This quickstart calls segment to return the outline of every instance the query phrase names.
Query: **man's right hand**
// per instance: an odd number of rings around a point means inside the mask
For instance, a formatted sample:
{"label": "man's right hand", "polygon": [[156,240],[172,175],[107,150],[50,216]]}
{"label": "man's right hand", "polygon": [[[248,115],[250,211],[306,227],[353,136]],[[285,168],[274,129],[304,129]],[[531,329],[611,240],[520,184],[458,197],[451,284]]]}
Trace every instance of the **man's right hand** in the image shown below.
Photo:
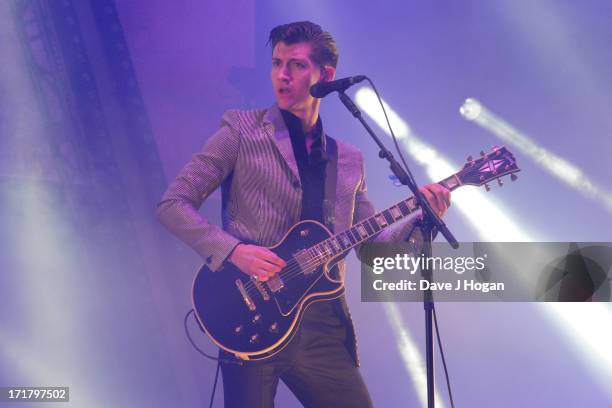
{"label": "man's right hand", "polygon": [[266,281],[275,274],[282,270],[286,265],[285,261],[279,257],[268,248],[254,245],[244,244],[240,244],[234,248],[229,258],[230,261],[244,273],[255,277],[261,281]]}

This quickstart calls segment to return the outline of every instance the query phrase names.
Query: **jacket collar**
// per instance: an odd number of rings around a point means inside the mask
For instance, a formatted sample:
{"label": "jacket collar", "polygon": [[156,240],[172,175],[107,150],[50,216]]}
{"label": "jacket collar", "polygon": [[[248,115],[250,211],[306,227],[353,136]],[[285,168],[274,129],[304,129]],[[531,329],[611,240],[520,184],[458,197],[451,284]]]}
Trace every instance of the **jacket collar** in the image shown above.
{"label": "jacket collar", "polygon": [[[275,103],[265,112],[263,119],[263,123],[267,133],[272,136],[279,151],[285,160],[297,180],[299,180],[299,173],[297,163],[294,154],[289,131],[284,121],[283,116],[277,104]],[[323,151],[326,151],[327,147],[327,137],[325,134],[324,129],[321,129],[321,138]]]}

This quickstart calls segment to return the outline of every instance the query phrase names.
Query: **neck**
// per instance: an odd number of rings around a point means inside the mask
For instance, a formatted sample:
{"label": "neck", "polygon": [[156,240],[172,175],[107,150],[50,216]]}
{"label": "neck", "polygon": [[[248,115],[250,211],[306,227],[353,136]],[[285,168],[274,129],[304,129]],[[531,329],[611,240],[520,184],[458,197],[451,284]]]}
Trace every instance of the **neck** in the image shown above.
{"label": "neck", "polygon": [[316,100],[316,102],[309,109],[297,111],[290,111],[300,119],[302,127],[304,134],[309,135],[315,126],[319,115],[320,100]]}

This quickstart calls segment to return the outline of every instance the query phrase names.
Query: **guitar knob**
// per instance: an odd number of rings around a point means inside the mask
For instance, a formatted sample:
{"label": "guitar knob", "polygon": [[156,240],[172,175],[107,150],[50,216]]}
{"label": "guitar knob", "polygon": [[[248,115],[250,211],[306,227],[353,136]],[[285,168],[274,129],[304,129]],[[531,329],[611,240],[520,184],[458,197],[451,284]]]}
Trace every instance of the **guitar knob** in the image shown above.
{"label": "guitar knob", "polygon": [[259,342],[259,334],[256,333],[251,336],[249,341],[251,344],[255,344]]}
{"label": "guitar knob", "polygon": [[485,189],[488,193],[491,189],[490,186],[487,184],[483,185],[485,186]]}
{"label": "guitar knob", "polygon": [[278,324],[279,323],[275,322],[270,325],[269,330],[272,333],[277,333],[278,331]]}
{"label": "guitar knob", "polygon": [[239,335],[243,333],[243,325],[240,325],[235,327],[234,332],[235,334]]}
{"label": "guitar knob", "polygon": [[261,322],[261,318],[262,318],[261,314],[257,314],[253,316],[252,321],[252,322],[256,324]]}
{"label": "guitar knob", "polygon": [[511,181],[516,181],[518,178],[518,176],[514,174],[511,174]]}

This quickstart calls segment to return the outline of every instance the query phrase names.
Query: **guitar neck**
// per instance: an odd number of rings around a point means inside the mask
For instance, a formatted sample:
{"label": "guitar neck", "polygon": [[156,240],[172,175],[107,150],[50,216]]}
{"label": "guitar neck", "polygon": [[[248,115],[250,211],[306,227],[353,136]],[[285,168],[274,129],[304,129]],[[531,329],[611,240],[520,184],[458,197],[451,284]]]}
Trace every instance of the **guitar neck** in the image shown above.
{"label": "guitar neck", "polygon": [[[349,228],[305,250],[312,258],[318,260],[317,264],[321,265],[337,257],[347,251],[371,238],[383,230],[407,217],[419,208],[416,200],[413,196],[394,205],[363,220]],[[455,173],[453,175],[437,183],[452,191],[462,185],[459,178]]]}

